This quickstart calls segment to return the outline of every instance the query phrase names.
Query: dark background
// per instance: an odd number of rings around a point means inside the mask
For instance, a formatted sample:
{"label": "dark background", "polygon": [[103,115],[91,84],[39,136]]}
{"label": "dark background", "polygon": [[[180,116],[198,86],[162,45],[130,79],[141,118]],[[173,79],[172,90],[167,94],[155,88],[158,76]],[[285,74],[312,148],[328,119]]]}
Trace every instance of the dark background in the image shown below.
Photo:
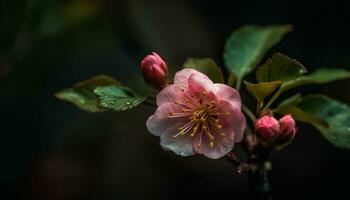
{"label": "dark background", "polygon": [[[280,0],[266,1],[212,1],[178,0],[174,1],[100,0],[64,0],[59,1],[41,0],[0,0],[0,122],[1,144],[0,173],[1,199],[66,200],[90,199],[94,200],[127,199],[247,199],[251,198],[245,177],[236,173],[232,165],[224,159],[212,160],[197,156],[182,159],[171,152],[164,152],[159,145],[159,138],[152,136],[145,128],[145,121],[153,112],[152,108],[142,107],[121,113],[87,113],[54,98],[53,93],[77,82],[98,74],[106,74],[112,76],[142,93],[148,91],[139,72],[139,63],[143,56],[153,51],[159,52],[174,70],[179,69],[186,57],[212,57],[222,66],[222,53],[225,40],[233,30],[244,24],[293,24],[295,29],[279,44],[268,53],[279,51],[299,60],[311,71],[321,66],[350,68],[350,6],[344,1],[284,1]],[[292,145],[273,155],[272,185],[276,199],[347,198],[342,196],[349,194],[350,151],[339,149],[330,144],[312,127],[299,123],[299,131]],[[345,80],[323,86],[309,86],[301,88],[303,93],[312,92],[323,93],[350,104],[349,80]],[[253,102],[251,98],[243,94],[243,101]]]}

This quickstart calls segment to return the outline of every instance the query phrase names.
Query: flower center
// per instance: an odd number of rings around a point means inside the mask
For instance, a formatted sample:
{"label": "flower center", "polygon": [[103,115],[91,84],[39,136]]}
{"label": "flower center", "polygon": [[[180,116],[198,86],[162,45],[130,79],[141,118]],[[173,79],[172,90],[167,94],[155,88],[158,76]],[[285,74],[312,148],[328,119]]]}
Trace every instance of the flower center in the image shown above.
{"label": "flower center", "polygon": [[172,136],[175,138],[188,134],[192,137],[194,137],[198,134],[200,134],[199,137],[198,147],[200,148],[202,144],[202,137],[204,136],[208,137],[209,143],[210,148],[214,147],[215,143],[215,139],[219,134],[221,137],[225,137],[225,133],[221,131],[222,127],[219,116],[224,115],[229,115],[228,111],[223,113],[217,112],[218,108],[214,102],[208,103],[204,105],[202,101],[198,101],[200,102],[200,106],[195,106],[196,108],[190,106],[182,109],[182,112],[176,113],[170,112],[168,116],[169,118],[182,117],[188,117],[189,122],[184,125],[178,128],[178,132]]}

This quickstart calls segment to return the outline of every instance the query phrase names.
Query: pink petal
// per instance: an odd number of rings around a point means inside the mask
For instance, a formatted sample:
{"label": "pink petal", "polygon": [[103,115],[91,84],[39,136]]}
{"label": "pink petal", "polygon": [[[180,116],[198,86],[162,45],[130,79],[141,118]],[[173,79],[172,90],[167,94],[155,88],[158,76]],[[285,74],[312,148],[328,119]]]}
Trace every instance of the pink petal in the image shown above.
{"label": "pink petal", "polygon": [[[193,147],[195,152],[199,154],[202,154],[207,157],[212,159],[216,159],[220,158],[224,156],[229,152],[231,151],[234,145],[234,141],[233,137],[228,137],[226,136],[224,140],[223,137],[219,135],[215,135],[215,139],[213,148],[209,146],[210,141],[209,140],[205,133],[201,133],[203,134],[201,139],[200,133],[196,135],[193,141]],[[197,144],[201,144],[200,146]]]}
{"label": "pink petal", "polygon": [[193,92],[202,93],[203,91],[207,93],[214,92],[215,92],[215,88],[216,90],[214,83],[204,74],[196,71],[196,73],[193,73],[188,79],[188,85],[189,89]]}
{"label": "pink petal", "polygon": [[180,127],[184,125],[186,123],[179,122],[174,124],[170,127],[166,129],[164,133],[160,137],[161,141],[160,143],[163,149],[166,150],[170,150],[179,155],[184,156],[190,156],[196,154],[193,150],[192,143],[192,139],[193,139],[189,134],[181,135],[180,135],[175,138],[173,136],[177,134],[179,130],[177,129]]}
{"label": "pink petal", "polygon": [[175,102],[178,97],[177,97],[181,92],[178,86],[177,86],[173,84],[166,87],[158,93],[157,98],[156,96],[157,105],[158,107],[165,103],[174,102]]}
{"label": "pink petal", "polygon": [[[221,126],[222,124],[222,129],[218,129],[214,127],[210,127],[211,134],[215,137],[214,143],[214,147],[209,147],[209,140],[206,134],[202,132],[202,139],[200,134],[197,134],[193,142],[193,147],[196,153],[206,155],[208,158],[215,159],[219,158],[225,155],[232,150],[234,144],[242,140],[246,123],[245,118],[239,107],[234,106],[230,103],[226,101],[222,101],[220,105],[218,105],[222,108],[218,111],[223,113],[228,111],[231,115],[221,115],[219,118]],[[225,136],[221,136],[221,133],[225,133]],[[199,148],[200,139],[201,141],[201,145]]]}
{"label": "pink petal", "polygon": [[221,100],[224,100],[231,103],[231,104],[235,104],[236,106],[241,107],[241,100],[239,92],[235,89],[229,86],[224,84],[216,83],[215,85],[216,89],[216,93],[215,94],[220,97]]}
{"label": "pink petal", "polygon": [[167,73],[167,69],[166,65],[164,61],[159,55],[160,54],[155,53],[157,52],[152,52],[152,53],[158,62],[162,64],[159,65],[165,73],[166,75]]}
{"label": "pink petal", "polygon": [[199,72],[193,69],[187,68],[186,68],[182,70],[177,72],[174,77],[174,84],[178,86],[186,89],[188,86],[188,79],[193,73],[197,73]]}
{"label": "pink petal", "polygon": [[227,134],[228,133],[234,133],[234,141],[235,143],[239,142],[243,139],[244,133],[246,126],[246,120],[244,115],[241,111],[241,108],[236,106],[236,104],[233,104],[227,101],[222,101],[220,102],[220,106],[222,110],[219,112],[228,112],[231,114],[229,115],[223,115],[219,117],[220,121],[221,122],[223,127],[223,131]]}
{"label": "pink petal", "polygon": [[163,103],[162,105],[158,107],[154,115],[150,116],[146,123],[147,128],[153,135],[158,136],[159,136],[165,132],[167,128],[171,127],[174,124],[178,122],[183,122],[188,121],[188,117],[178,118],[169,118],[169,112],[181,112],[182,107],[173,103]]}

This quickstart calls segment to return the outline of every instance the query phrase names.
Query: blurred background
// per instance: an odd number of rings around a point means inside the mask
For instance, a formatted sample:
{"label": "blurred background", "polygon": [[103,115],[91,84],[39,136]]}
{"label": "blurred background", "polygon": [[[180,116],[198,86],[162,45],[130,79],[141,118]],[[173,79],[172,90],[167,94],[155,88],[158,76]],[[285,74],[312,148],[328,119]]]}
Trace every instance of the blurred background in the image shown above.
{"label": "blurred background", "polygon": [[[246,178],[236,173],[232,165],[224,159],[212,160],[201,157],[182,158],[170,152],[163,151],[159,145],[159,138],[148,133],[145,127],[145,119],[155,111],[147,106],[120,113],[105,113],[93,114],[82,111],[67,103],[54,98],[54,93],[75,83],[98,74],[106,74],[112,76],[141,93],[148,92],[139,71],[139,63],[143,56],[153,51],[159,52],[174,70],[179,69],[187,57],[212,57],[223,67],[222,53],[225,40],[234,29],[246,24],[268,25],[289,23],[294,25],[294,31],[288,34],[283,41],[271,50],[269,54],[276,51],[284,53],[300,61],[311,71],[321,66],[350,68],[350,6],[344,1],[293,1],[277,0],[211,1],[183,0],[169,1],[153,0],[147,1],[125,0],[0,0],[0,122],[1,144],[0,177],[1,199],[66,200],[156,199],[210,199],[222,197],[233,199],[251,199]],[[312,127],[299,123],[300,131],[292,144],[273,156],[272,186],[276,199],[308,199],[318,197],[339,197],[348,194],[348,181],[350,177],[350,151],[335,148]],[[301,88],[303,93],[312,92],[323,93],[350,104],[350,81],[346,80],[323,86],[309,86]],[[244,101],[254,103],[248,95],[243,94]]]}

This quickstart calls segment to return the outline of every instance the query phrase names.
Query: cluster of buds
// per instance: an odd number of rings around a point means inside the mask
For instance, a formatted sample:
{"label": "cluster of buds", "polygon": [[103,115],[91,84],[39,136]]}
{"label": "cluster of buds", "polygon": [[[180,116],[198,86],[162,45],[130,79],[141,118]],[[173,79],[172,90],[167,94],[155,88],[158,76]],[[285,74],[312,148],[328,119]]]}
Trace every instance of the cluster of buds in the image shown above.
{"label": "cluster of buds", "polygon": [[141,62],[141,63],[140,67],[145,81],[149,84],[153,86],[158,89],[162,89],[168,85],[167,76],[168,72],[166,64],[164,61],[157,53],[153,52],[153,53],[146,56]]}
{"label": "cluster of buds", "polygon": [[294,137],[296,133],[296,126],[295,121],[291,115],[289,114],[282,117],[279,121],[272,116],[272,114],[267,114],[258,119],[255,123],[255,129],[257,134],[263,141],[270,142],[287,143],[291,141]]}

